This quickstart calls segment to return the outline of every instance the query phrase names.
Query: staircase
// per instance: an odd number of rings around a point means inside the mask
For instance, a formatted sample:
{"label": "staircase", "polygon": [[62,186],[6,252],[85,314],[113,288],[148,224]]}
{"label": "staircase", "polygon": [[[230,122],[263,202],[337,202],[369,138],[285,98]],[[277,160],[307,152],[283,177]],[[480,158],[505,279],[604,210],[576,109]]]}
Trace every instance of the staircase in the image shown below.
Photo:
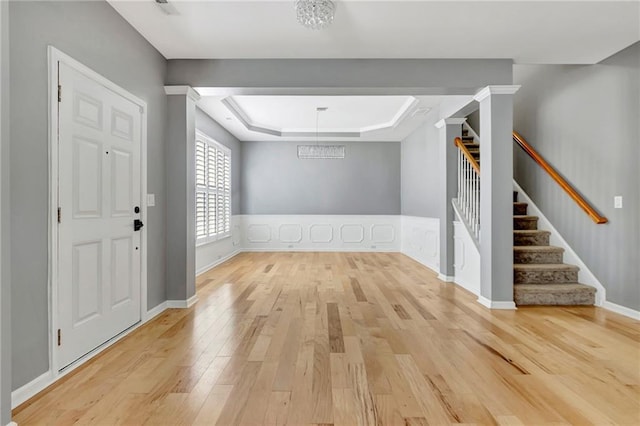
{"label": "staircase", "polygon": [[549,245],[550,231],[538,230],[538,217],[527,215],[528,204],[518,201],[518,193],[514,191],[513,196],[514,256],[514,298],[516,305],[593,305],[595,301],[595,288],[577,282],[579,267],[563,263],[563,257],[564,249]]}
{"label": "staircase", "polygon": [[[514,190],[513,197],[513,207],[514,249],[513,255],[514,269],[514,301],[518,305],[593,305],[595,301],[595,288],[577,282],[579,267],[563,263],[564,249],[549,245],[550,231],[538,230],[538,217],[528,215],[528,204],[518,201],[518,193]],[[479,166],[480,164],[480,146],[473,136],[469,136],[469,131],[463,128],[461,142]]]}
{"label": "staircase", "polygon": [[469,135],[469,131],[466,129],[462,129],[462,141],[465,146],[472,155],[478,164],[480,166],[480,144],[476,141],[474,137]]}

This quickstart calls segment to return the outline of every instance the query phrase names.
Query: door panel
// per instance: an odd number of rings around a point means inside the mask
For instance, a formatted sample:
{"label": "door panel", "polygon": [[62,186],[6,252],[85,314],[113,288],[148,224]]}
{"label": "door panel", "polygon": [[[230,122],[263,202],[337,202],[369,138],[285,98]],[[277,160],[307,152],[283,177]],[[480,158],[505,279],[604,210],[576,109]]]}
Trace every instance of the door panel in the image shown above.
{"label": "door panel", "polygon": [[73,245],[73,274],[72,278],[73,284],[72,296],[73,316],[73,326],[77,327],[94,318],[101,315],[102,307],[102,276],[101,272],[102,252],[102,240]]}
{"label": "door panel", "polygon": [[58,348],[58,370],[63,368],[138,322],[141,318],[140,305],[141,237],[133,228],[133,221],[141,216],[133,210],[141,203],[141,110],[137,105],[63,63],[59,63],[59,78],[63,96],[59,106],[59,200],[62,221],[58,225],[58,317],[62,343]]}
{"label": "door panel", "polygon": [[132,189],[129,183],[132,179],[132,170],[133,166],[131,153],[114,149],[112,151],[112,172],[111,176],[112,180],[112,211],[111,213],[112,217],[121,216],[129,217],[131,212],[131,207],[133,202],[132,197]]}
{"label": "door panel", "polygon": [[112,269],[111,273],[113,290],[112,294],[111,307],[115,308],[126,302],[131,301],[132,297],[132,262],[133,254],[132,239],[129,235],[124,237],[112,240]]}
{"label": "door panel", "polygon": [[93,141],[83,138],[76,137],[73,141],[74,145],[73,159],[72,163],[73,171],[73,218],[97,218],[101,216],[102,210],[102,144],[98,141]]}

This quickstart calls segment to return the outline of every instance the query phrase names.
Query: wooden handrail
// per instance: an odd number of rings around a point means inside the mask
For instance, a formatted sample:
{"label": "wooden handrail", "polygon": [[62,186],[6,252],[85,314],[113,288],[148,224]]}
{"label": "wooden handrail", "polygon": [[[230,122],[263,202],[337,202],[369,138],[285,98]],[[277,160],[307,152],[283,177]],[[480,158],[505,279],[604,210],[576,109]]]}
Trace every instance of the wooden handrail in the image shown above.
{"label": "wooden handrail", "polygon": [[532,159],[550,175],[552,179],[556,181],[573,200],[590,216],[595,223],[600,224],[608,223],[608,219],[600,214],[550,165],[546,161],[543,157],[536,152],[534,148],[529,145],[523,137],[514,131],[513,134],[513,139]]}
{"label": "wooden handrail", "polygon": [[454,140],[454,144],[460,149],[462,153],[470,163],[476,174],[480,175],[480,169],[479,165],[462,141],[461,137],[456,137]]}

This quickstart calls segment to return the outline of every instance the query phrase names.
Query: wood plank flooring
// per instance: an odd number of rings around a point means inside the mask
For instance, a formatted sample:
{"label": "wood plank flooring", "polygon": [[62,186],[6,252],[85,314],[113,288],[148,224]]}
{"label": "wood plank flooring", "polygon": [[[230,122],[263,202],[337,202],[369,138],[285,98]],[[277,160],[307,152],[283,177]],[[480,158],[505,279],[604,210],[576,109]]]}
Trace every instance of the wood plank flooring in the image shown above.
{"label": "wood plank flooring", "polygon": [[456,286],[438,281],[434,273],[401,254],[359,253],[244,253],[198,278],[199,303],[187,310],[168,310],[13,412],[19,425],[35,424],[222,425],[248,424],[281,425],[362,425],[489,424],[512,425],[571,424],[640,424],[640,323],[595,307],[533,307],[510,311],[489,311],[477,303],[474,296]]}

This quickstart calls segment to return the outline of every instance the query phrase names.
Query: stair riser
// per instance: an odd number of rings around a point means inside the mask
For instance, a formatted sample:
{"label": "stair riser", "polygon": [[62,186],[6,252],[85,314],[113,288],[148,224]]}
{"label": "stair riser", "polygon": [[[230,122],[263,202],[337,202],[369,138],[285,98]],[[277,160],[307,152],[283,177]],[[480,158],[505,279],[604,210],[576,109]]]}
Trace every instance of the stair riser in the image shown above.
{"label": "stair riser", "polygon": [[524,271],[514,270],[514,282],[517,284],[547,284],[570,283],[574,283],[578,281],[578,271]]}
{"label": "stair riser", "polygon": [[563,252],[526,252],[514,251],[514,263],[527,264],[559,264],[563,263]]}
{"label": "stair riser", "polygon": [[595,294],[592,292],[583,292],[561,293],[557,294],[549,293],[531,293],[520,291],[516,287],[514,294],[515,303],[520,306],[527,305],[595,305]]}
{"label": "stair riser", "polygon": [[531,219],[527,218],[528,219],[522,218],[514,218],[514,224],[513,226],[515,230],[535,230],[537,229],[537,225],[538,219],[536,218]]}
{"label": "stair riser", "polygon": [[513,214],[516,215],[526,215],[527,213],[527,205],[514,204],[513,210]]}
{"label": "stair riser", "polygon": [[514,235],[514,245],[519,246],[547,246],[551,243],[549,242],[550,234],[536,234],[534,235]]}

